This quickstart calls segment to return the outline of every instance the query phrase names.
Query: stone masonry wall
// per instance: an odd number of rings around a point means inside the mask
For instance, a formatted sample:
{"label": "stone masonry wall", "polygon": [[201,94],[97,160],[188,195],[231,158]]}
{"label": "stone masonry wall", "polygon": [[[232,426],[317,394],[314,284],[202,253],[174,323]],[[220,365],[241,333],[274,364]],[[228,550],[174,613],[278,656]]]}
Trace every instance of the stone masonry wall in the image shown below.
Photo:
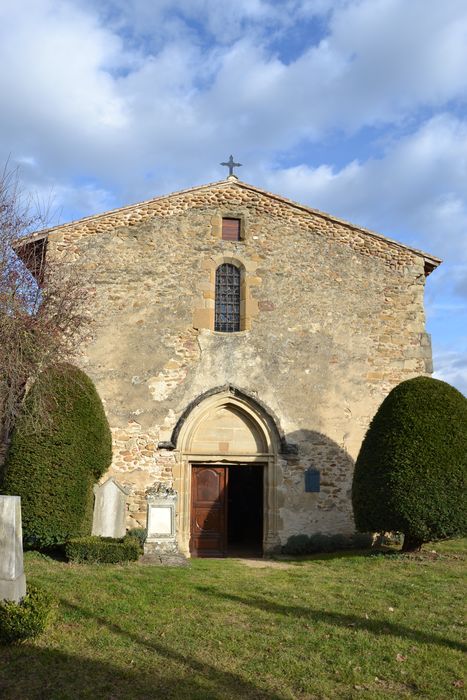
{"label": "stone masonry wall", "polygon": [[[96,384],[106,408],[114,437],[114,457],[110,474],[131,490],[128,525],[145,524],[146,513],[145,490],[157,480],[172,482],[173,452],[158,448],[158,442],[169,440],[176,421],[190,403],[207,390],[230,383],[258,398],[276,416],[287,441],[298,445],[298,453],[282,456],[280,532],[282,543],[295,532],[348,532],[352,530],[350,491],[353,463],[370,420],[390,389],[404,379],[431,371],[431,346],[425,331],[423,295],[425,277],[423,254],[316,212],[300,207],[239,182],[225,181],[64,226],[50,232],[48,254],[61,256],[78,266],[93,295],[94,328],[80,362]],[[234,260],[243,269],[244,331],[230,335],[212,331],[215,268],[221,262]],[[239,242],[221,241],[219,224],[222,216],[242,217],[245,239]],[[310,465],[322,469],[321,493],[304,493],[303,472]]]}

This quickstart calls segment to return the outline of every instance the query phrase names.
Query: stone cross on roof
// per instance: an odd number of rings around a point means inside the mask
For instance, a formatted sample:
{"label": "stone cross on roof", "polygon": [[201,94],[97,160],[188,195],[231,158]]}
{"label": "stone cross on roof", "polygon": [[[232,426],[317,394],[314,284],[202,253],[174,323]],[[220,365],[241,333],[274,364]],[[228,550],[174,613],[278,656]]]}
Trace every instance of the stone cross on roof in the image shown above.
{"label": "stone cross on roof", "polygon": [[236,177],[233,172],[234,168],[243,166],[242,165],[242,164],[234,162],[233,156],[231,154],[229,160],[230,161],[219,163],[223,166],[225,166],[229,168],[229,177],[232,176]]}

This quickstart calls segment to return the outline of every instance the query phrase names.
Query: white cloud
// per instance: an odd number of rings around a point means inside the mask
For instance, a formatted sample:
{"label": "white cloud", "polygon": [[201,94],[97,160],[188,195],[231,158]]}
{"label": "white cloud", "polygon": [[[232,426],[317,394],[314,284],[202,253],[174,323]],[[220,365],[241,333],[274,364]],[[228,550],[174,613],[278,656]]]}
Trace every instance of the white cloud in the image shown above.
{"label": "white cloud", "polygon": [[436,0],[365,0],[349,3],[332,17],[329,44],[334,55],[342,55],[350,59],[346,73],[340,82],[340,91],[333,93],[344,107],[344,112],[356,127],[363,123],[384,122],[406,116],[407,111],[421,105],[439,105],[451,99],[465,95],[467,76],[464,68],[467,56],[467,9],[464,0],[452,0],[447,3],[440,3]]}
{"label": "white cloud", "polygon": [[[82,6],[94,11],[98,11],[103,21],[110,23],[117,30],[129,33],[134,39],[144,37],[154,49],[162,42],[196,35],[202,26],[202,33],[208,35],[212,41],[221,44],[232,42],[242,37],[246,33],[263,35],[273,27],[276,31],[284,24],[289,25],[291,13],[312,14],[311,10],[301,5],[307,5],[296,0],[286,0],[280,3],[263,0],[237,0],[233,2],[219,2],[219,0],[178,0],[177,4],[170,0],[103,0],[96,6],[95,0],[78,0]],[[323,3],[319,0],[315,11],[322,12],[318,5]]]}
{"label": "white cloud", "polygon": [[435,354],[434,360],[435,372],[433,376],[449,383],[456,387],[467,397],[467,345],[464,349],[452,350],[445,350]]}
{"label": "white cloud", "polygon": [[98,149],[104,154],[127,124],[126,103],[119,94],[117,82],[111,74],[120,67],[125,55],[120,39],[98,25],[92,16],[65,2],[59,3],[49,0],[24,1],[21,5],[3,4],[0,8],[0,64],[9,68],[0,72],[0,92],[2,99],[0,122],[2,137],[0,156],[5,157],[6,150],[22,158],[26,147],[29,158],[34,158],[43,172],[53,169],[57,175],[71,172],[78,167],[86,167],[88,158]]}
{"label": "white cloud", "polygon": [[275,191],[286,193],[317,208],[334,213],[371,228],[382,228],[387,235],[404,239],[454,263],[467,264],[467,203],[465,199],[467,188],[467,122],[447,115],[440,115],[429,120],[412,133],[390,143],[382,157],[369,159],[362,163],[355,161],[338,170],[329,165],[322,165],[316,168],[302,165],[270,173],[266,178],[267,186]]}
{"label": "white cloud", "polygon": [[[106,187],[118,187],[124,195],[146,196],[150,187],[164,189],[182,171],[179,186],[207,179],[225,150],[249,154],[251,160],[280,153],[306,139],[317,140],[334,129],[357,130],[365,125],[407,119],[424,104],[434,106],[463,95],[467,84],[467,12],[463,0],[441,4],[433,0],[362,0],[358,2],[242,0],[233,4],[206,0],[184,0],[176,5],[166,0],[112,0],[98,4],[75,0],[25,0],[19,5],[4,3],[0,8],[0,62],[9,68],[0,74],[2,100],[0,158],[8,153],[35,158],[41,172],[63,179],[78,173],[104,179]],[[292,44],[301,23],[320,14],[329,19],[327,34],[320,42],[303,46],[296,59],[288,63],[276,52],[279,35],[284,47]],[[154,42],[135,43],[138,32],[156,37]],[[207,44],[202,31],[212,32],[211,45]],[[155,173],[152,185],[145,178],[148,171]],[[231,37],[226,44],[222,31]]]}
{"label": "white cloud", "polygon": [[[158,53],[165,39],[165,44],[191,42],[194,46],[206,45],[205,31],[212,34],[208,55],[217,43],[220,57],[213,95],[206,93],[206,99],[212,108],[211,117],[220,120],[229,109],[240,115],[248,109],[251,124],[258,134],[267,115],[280,114],[281,120],[275,120],[279,146],[289,144],[291,129],[285,129],[285,142],[276,124],[290,124],[299,130],[295,137],[326,132],[329,128],[358,129],[363,125],[384,123],[396,119],[404,119],[411,110],[420,106],[437,106],[466,95],[467,77],[464,67],[467,61],[467,11],[464,0],[455,0],[442,4],[435,0],[363,0],[353,2],[322,0],[311,2],[294,0],[278,3],[261,0],[239,0],[234,3],[220,3],[214,0],[183,0],[175,6],[166,0],[152,3],[142,0],[109,0],[103,5],[111,15],[117,16],[124,29],[150,35],[149,50]],[[312,40],[304,46],[297,59],[291,62],[279,60],[280,38],[283,50],[292,45],[303,23],[324,14],[328,16],[329,24],[321,41]],[[233,95],[226,105],[215,100],[220,94],[229,92]],[[262,86],[256,95],[249,90],[252,82]],[[284,68],[277,71],[278,62]],[[270,68],[275,69],[272,80]]]}

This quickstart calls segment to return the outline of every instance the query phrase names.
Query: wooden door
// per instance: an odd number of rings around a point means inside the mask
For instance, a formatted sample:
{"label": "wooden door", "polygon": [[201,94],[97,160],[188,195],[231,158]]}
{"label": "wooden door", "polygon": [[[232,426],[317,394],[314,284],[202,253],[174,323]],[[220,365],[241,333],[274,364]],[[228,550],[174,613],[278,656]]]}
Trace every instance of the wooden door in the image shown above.
{"label": "wooden door", "polygon": [[227,469],[223,467],[201,465],[192,468],[191,534],[190,549],[192,555],[200,557],[223,557],[226,553],[227,516],[227,500],[226,496],[227,486]]}

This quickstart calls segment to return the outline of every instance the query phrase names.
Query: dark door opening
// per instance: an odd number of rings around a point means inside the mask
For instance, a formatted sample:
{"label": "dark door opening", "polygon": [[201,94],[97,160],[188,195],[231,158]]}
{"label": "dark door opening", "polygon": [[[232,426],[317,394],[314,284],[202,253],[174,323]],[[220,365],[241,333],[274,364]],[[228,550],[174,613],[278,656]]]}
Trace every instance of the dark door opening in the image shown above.
{"label": "dark door opening", "polygon": [[231,556],[262,555],[263,523],[263,467],[255,464],[228,466],[228,498],[227,521],[227,554]]}
{"label": "dark door opening", "polygon": [[204,464],[192,467],[192,493],[190,550],[193,556],[204,557],[245,556],[262,556],[263,522],[263,465],[251,464],[238,464],[226,466]]}

